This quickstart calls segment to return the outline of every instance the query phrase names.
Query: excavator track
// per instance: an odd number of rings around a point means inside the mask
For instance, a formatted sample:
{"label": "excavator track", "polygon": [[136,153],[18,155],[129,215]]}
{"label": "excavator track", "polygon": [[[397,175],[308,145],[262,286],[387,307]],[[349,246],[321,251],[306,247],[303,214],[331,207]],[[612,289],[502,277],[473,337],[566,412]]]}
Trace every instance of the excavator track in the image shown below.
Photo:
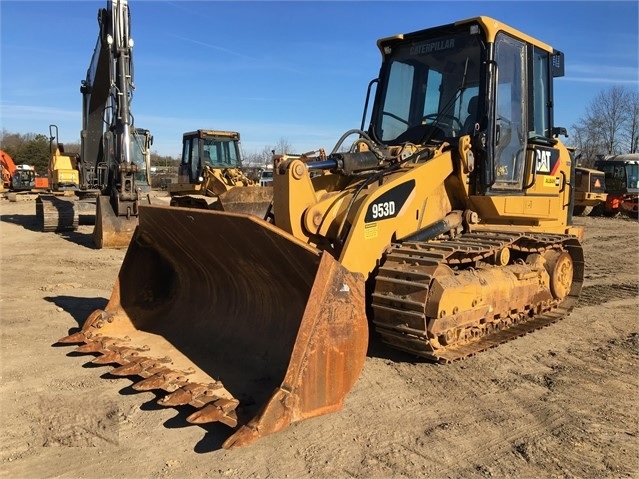
{"label": "excavator track", "polygon": [[79,224],[95,224],[95,219],[96,201],[94,197],[88,197],[85,199],[78,199],[74,197],[64,196],[52,194],[40,194],[36,199],[36,219],[40,230],[44,232],[54,232],[77,231]]}
{"label": "excavator track", "polygon": [[[583,282],[583,253],[580,242],[572,235],[551,234],[486,232],[482,231],[460,235],[450,240],[422,242],[407,242],[393,247],[378,272],[372,297],[373,322],[383,341],[396,348],[438,362],[446,363],[465,358],[549,325],[567,316],[577,302]],[[451,297],[446,306],[449,310],[442,309],[448,293]]]}
{"label": "excavator track", "polygon": [[75,202],[71,199],[62,198],[54,195],[39,195],[36,199],[36,216],[40,230],[46,232],[77,231],[79,222],[79,216],[78,212],[74,206]]}

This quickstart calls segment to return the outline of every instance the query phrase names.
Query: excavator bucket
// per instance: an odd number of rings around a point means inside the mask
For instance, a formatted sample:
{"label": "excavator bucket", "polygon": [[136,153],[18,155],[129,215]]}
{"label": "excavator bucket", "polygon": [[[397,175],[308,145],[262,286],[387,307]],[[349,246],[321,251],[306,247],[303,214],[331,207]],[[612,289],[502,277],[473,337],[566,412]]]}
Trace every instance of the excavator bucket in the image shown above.
{"label": "excavator bucket", "polygon": [[361,371],[366,355],[368,339],[363,275],[351,273],[326,252],[321,252],[253,215],[174,207],[141,206],[138,229],[130,244],[106,309],[93,312],[80,330],[59,342],[81,344],[76,351],[97,354],[94,363],[117,365],[111,374],[137,376],[143,379],[132,386],[137,390],[161,389],[168,393],[158,401],[163,406],[191,405],[196,408],[186,421],[198,424],[217,421],[238,429],[222,444],[226,448],[242,446],[287,427],[290,423],[339,410]]}
{"label": "excavator bucket", "polygon": [[123,249],[128,247],[138,222],[138,218],[134,216],[129,217],[116,215],[111,205],[109,196],[99,196],[97,199],[95,223],[93,234],[93,240],[96,247],[100,249],[102,248]]}

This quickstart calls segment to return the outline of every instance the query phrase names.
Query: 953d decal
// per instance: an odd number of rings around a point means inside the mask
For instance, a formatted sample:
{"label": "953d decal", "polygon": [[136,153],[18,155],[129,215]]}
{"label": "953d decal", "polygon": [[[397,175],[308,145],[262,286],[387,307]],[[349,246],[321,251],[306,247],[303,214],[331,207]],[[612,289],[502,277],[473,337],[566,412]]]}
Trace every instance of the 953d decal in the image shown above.
{"label": "953d decal", "polygon": [[415,187],[415,181],[411,180],[395,187],[379,196],[374,202],[369,205],[364,219],[365,223],[369,223],[396,217]]}

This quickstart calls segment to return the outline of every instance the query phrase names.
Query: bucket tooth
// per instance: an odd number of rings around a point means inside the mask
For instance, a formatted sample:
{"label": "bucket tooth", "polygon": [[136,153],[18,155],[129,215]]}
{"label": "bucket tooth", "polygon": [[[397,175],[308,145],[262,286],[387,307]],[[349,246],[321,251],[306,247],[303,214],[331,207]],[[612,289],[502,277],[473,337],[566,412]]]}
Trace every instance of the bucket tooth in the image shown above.
{"label": "bucket tooth", "polygon": [[229,413],[225,413],[220,409],[210,404],[201,410],[194,413],[187,418],[187,421],[192,424],[204,424],[214,422],[220,422],[230,427],[236,427],[238,423],[236,411],[230,411]]}
{"label": "bucket tooth", "polygon": [[165,406],[172,406],[185,405],[190,403],[194,397],[204,393],[207,388],[206,386],[196,383],[187,383],[169,394],[158,400],[158,404]]}
{"label": "bucket tooth", "polygon": [[150,367],[156,362],[150,358],[142,357],[137,357],[129,362],[118,367],[113,369],[110,374],[117,376],[126,376],[139,375],[145,368],[145,366]]}
{"label": "bucket tooth", "polygon": [[[91,335],[91,333],[85,334],[85,327],[82,330],[72,334],[59,339],[57,343],[68,344],[76,344],[85,343]],[[85,321],[85,325],[89,325],[94,323],[98,321],[104,317],[106,313],[102,310],[94,310],[87,318]]]}
{"label": "bucket tooth", "polygon": [[239,405],[239,401],[235,399],[218,398],[213,403],[209,404],[192,414],[187,418],[187,422],[195,424],[201,424],[219,421],[232,427],[237,426],[237,417],[235,413],[235,408]]}
{"label": "bucket tooth", "polygon": [[177,390],[159,399],[157,402],[159,405],[168,407],[188,404],[191,400],[192,396],[192,392],[186,391],[182,388],[178,388]]}
{"label": "bucket tooth", "polygon": [[221,409],[226,413],[235,410],[239,404],[239,401],[236,399],[231,399],[221,398],[218,400],[213,404]]}
{"label": "bucket tooth", "polygon": [[170,371],[171,370],[154,360],[154,362],[149,366],[142,369],[138,374],[141,377],[145,379],[151,378],[157,375],[160,375]]}
{"label": "bucket tooth", "polygon": [[177,371],[173,371],[166,368],[161,368],[157,373],[136,383],[131,387],[138,391],[143,391],[155,389],[162,389],[169,392],[172,392],[187,382],[185,375],[182,373]]}
{"label": "bucket tooth", "polygon": [[82,353],[93,353],[101,351],[104,347],[100,341],[95,341],[87,340],[87,342],[77,347],[73,352]]}
{"label": "bucket tooth", "polygon": [[123,346],[124,347],[111,346],[106,349],[98,351],[103,355],[97,357],[93,360],[91,362],[95,364],[117,364],[122,365],[129,364],[131,360],[137,356],[141,350]]}
{"label": "bucket tooth", "polygon": [[77,332],[59,339],[57,342],[63,344],[79,344],[84,343],[87,339],[83,331],[79,331]]}
{"label": "bucket tooth", "polygon": [[132,385],[132,388],[137,391],[147,391],[155,389],[160,389],[165,384],[166,380],[163,374],[155,374]]}
{"label": "bucket tooth", "polygon": [[162,388],[165,391],[169,393],[173,393],[188,382],[185,376],[181,374],[177,374],[173,377],[169,377],[165,384]]}
{"label": "bucket tooth", "polygon": [[118,363],[122,358],[120,352],[111,350],[104,351],[100,351],[103,355],[95,357],[90,363],[103,365],[108,364]]}
{"label": "bucket tooth", "polygon": [[228,426],[233,428],[237,427],[238,421],[237,415],[235,410],[232,410],[227,413],[219,419],[219,423],[220,422]]}
{"label": "bucket tooth", "polygon": [[213,390],[207,389],[204,393],[193,397],[189,404],[197,408],[201,408],[205,406],[210,403],[220,399],[220,396],[216,395]]}

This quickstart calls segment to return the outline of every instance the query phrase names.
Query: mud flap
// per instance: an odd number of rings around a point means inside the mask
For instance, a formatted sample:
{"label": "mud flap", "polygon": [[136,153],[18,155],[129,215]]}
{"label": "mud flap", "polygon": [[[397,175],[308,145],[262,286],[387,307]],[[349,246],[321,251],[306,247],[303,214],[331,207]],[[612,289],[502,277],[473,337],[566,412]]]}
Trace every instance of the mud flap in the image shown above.
{"label": "mud flap", "polygon": [[327,253],[320,252],[267,222],[250,215],[172,207],[140,206],[139,226],[126,254],[110,300],[104,311],[95,311],[80,332],[59,341],[82,344],[78,351],[101,354],[94,362],[119,364],[114,373],[144,377],[133,389],[163,389],[170,394],[158,402],[163,405],[189,404],[198,408],[187,420],[193,423],[220,421],[228,425],[242,427],[224,443],[224,447],[238,447],[286,427],[292,422],[339,410],[345,397],[359,376],[365,360],[368,339],[363,276],[349,272]]}
{"label": "mud flap", "polygon": [[117,216],[112,208],[109,196],[99,196],[97,199],[95,218],[95,225],[93,233],[93,240],[95,245],[98,249],[105,248],[122,249],[128,247],[138,222],[138,218],[133,216],[129,218],[122,216]]}

